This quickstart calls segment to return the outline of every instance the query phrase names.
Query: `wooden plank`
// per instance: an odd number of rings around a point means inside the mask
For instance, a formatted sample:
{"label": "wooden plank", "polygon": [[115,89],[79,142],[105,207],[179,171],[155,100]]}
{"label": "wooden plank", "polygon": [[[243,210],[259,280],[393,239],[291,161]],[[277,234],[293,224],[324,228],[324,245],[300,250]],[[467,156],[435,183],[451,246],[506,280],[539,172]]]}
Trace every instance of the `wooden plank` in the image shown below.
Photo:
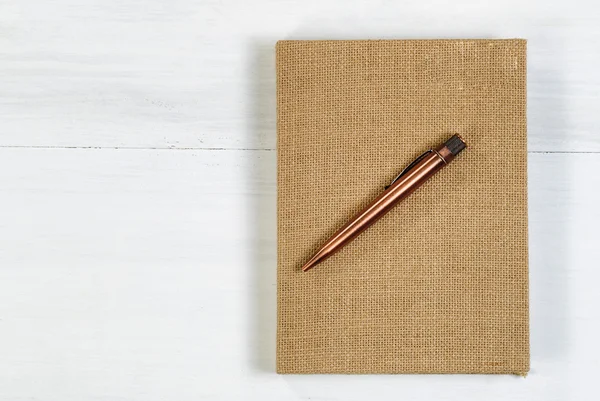
{"label": "wooden plank", "polygon": [[275,153],[267,151],[129,150],[91,149],[0,149],[0,400],[56,398],[62,400],[160,400],[235,399],[264,400],[327,399],[333,400],[396,399],[399,391],[410,399],[527,400],[584,399],[593,389],[599,351],[597,340],[600,294],[595,288],[600,279],[597,223],[600,218],[600,176],[589,173],[600,169],[600,154],[531,154],[529,166],[532,372],[525,380],[507,376],[278,376],[274,374],[276,292],[275,285]]}
{"label": "wooden plank", "polygon": [[2,50],[0,57],[0,120],[2,127],[0,146],[50,146],[67,147],[271,149],[275,147],[275,89],[274,44],[279,39],[352,38],[520,37],[529,38],[529,143],[531,151],[600,151],[600,136],[594,132],[600,124],[600,83],[597,72],[600,56],[597,50],[600,34],[596,18],[589,17],[586,7],[569,7],[569,3],[541,4],[506,1],[500,6],[483,8],[475,0],[434,15],[425,3],[417,2],[399,7],[367,7],[356,13],[342,0],[327,2],[264,1],[236,4],[213,0],[199,3],[188,0],[172,2],[167,8],[162,1],[105,2],[85,4],[72,0],[56,0],[51,2],[37,1],[27,6],[1,6]]}

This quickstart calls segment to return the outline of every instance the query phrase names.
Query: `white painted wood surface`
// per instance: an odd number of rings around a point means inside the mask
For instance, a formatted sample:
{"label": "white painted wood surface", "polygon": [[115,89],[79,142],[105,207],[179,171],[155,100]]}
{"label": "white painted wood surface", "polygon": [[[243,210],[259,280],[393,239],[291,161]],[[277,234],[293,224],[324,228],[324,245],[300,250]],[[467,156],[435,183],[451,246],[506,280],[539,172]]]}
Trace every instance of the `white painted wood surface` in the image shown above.
{"label": "white painted wood surface", "polygon": [[[0,401],[39,400],[363,400],[367,399],[464,400],[556,400],[593,399],[600,362],[600,291],[600,236],[600,138],[595,131],[599,125],[600,10],[594,1],[413,2],[369,1],[243,1],[141,0],[131,1],[0,1]],[[404,375],[390,376],[279,376],[275,374],[275,111],[274,42],[285,38],[419,38],[424,37],[523,37],[529,39],[529,166],[532,371],[526,379],[507,376]]]}

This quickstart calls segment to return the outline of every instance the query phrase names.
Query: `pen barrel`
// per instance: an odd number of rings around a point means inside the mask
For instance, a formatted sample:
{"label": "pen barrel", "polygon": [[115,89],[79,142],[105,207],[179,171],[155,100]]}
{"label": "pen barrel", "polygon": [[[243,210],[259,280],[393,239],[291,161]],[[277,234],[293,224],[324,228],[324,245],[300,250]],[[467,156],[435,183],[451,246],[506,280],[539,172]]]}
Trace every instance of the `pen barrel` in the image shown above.
{"label": "pen barrel", "polygon": [[450,153],[441,148],[431,152],[421,160],[373,201],[333,235],[320,250],[319,257],[320,261],[324,260],[337,252],[382,217],[401,201],[407,197],[417,189],[433,175],[447,164],[454,156]]}
{"label": "pen barrel", "polygon": [[429,178],[453,160],[466,146],[465,142],[458,135],[454,135],[442,145],[436,149],[425,153],[407,167],[392,183],[387,189],[344,226],[338,230],[308,262],[303,266],[302,270],[306,271],[333,255],[381,218],[395,206],[426,182]]}

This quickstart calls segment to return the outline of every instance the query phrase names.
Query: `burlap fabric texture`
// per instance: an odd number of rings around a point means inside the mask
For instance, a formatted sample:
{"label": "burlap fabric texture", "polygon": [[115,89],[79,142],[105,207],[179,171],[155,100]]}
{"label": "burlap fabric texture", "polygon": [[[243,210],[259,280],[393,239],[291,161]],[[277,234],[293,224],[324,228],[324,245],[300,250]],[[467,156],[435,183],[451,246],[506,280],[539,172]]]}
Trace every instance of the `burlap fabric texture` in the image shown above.
{"label": "burlap fabric texture", "polygon": [[[524,374],[529,370],[526,109],[526,41],[512,40],[379,40],[357,41],[282,41],[277,44],[278,217],[278,291],[277,371],[281,373],[507,373]],[[335,256],[304,274],[301,267],[330,235],[381,192],[404,166],[425,150],[443,142],[456,132],[469,144],[456,160]]]}

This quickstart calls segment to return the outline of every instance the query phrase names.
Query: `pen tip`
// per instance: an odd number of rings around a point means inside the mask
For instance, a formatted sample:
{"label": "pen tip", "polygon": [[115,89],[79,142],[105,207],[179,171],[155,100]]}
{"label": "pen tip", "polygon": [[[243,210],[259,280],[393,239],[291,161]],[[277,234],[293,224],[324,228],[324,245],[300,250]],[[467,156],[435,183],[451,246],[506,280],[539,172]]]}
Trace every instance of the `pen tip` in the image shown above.
{"label": "pen tip", "polygon": [[302,268],[302,271],[305,272],[309,270],[319,263],[321,260],[322,262],[322,258],[320,253],[318,253],[312,257]]}
{"label": "pen tip", "polygon": [[302,268],[302,271],[305,272],[306,272],[311,269],[314,265],[315,264],[311,262],[313,261],[311,261],[307,262]]}

